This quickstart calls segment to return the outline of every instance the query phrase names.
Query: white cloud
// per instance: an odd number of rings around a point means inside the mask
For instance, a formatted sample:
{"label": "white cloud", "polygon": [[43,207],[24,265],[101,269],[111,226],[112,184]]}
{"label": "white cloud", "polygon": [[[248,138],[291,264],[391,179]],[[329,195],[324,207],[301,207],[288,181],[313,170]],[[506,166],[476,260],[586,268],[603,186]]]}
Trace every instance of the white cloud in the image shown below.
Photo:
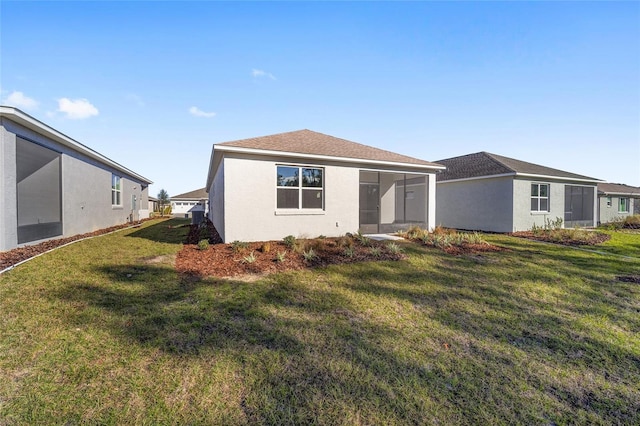
{"label": "white cloud", "polygon": [[198,117],[212,118],[212,117],[216,116],[217,112],[205,112],[194,106],[191,106],[188,111],[192,115]]}
{"label": "white cloud", "polygon": [[3,100],[3,104],[14,107],[29,110],[36,109],[39,104],[35,99],[25,96],[22,92],[18,91],[14,91]]}
{"label": "white cloud", "polygon": [[58,111],[66,114],[66,117],[70,119],[83,119],[98,115],[99,113],[98,109],[86,99],[77,99],[73,100],[66,98],[58,99]]}
{"label": "white cloud", "polygon": [[252,72],[253,77],[255,78],[259,78],[266,77],[272,80],[276,80],[276,77],[272,74],[263,70],[255,69],[253,69]]}

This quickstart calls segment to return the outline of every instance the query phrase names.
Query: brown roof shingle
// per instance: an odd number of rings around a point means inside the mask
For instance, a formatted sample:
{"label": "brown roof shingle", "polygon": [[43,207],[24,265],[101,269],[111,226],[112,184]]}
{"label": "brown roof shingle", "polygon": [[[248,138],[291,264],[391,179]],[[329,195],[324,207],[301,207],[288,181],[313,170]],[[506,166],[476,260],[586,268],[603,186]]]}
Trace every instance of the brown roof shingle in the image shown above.
{"label": "brown roof shingle", "polygon": [[627,185],[623,184],[607,183],[598,183],[598,192],[604,194],[619,194],[640,196],[640,188]]}
{"label": "brown roof shingle", "polygon": [[315,155],[333,157],[339,157],[360,160],[369,160],[387,162],[411,164],[422,166],[441,167],[438,164],[384,150],[339,138],[305,129],[301,130],[217,144],[213,147],[233,147],[269,151],[275,151],[309,155]]}
{"label": "brown roof shingle", "polygon": [[523,161],[486,152],[480,152],[466,155],[437,161],[437,163],[445,165],[447,169],[437,175],[437,181],[442,181],[508,174],[525,174],[556,177],[561,178],[597,181],[598,179]]}

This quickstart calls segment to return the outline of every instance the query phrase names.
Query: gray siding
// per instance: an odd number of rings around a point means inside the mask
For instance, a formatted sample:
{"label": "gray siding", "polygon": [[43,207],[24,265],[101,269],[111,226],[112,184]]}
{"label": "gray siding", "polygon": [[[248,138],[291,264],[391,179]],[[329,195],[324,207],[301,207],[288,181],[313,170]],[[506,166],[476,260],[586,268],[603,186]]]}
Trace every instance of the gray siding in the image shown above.
{"label": "gray siding", "polygon": [[436,224],[447,227],[460,229],[479,230],[493,232],[511,232],[513,227],[513,177],[500,177],[452,182],[437,182],[436,189]]}

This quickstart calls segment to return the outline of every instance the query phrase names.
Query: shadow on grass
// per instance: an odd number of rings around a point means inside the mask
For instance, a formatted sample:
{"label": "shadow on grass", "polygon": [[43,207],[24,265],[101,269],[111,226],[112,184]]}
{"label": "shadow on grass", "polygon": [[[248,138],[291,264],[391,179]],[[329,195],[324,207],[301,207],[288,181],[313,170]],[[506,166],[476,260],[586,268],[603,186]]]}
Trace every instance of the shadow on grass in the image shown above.
{"label": "shadow on grass", "polygon": [[158,223],[144,227],[128,235],[130,237],[144,238],[153,241],[162,243],[179,244],[184,243],[189,232],[190,219],[172,218],[173,219],[164,220]]}
{"label": "shadow on grass", "polygon": [[[558,277],[543,267],[519,276],[491,263],[481,264],[469,258],[455,258],[430,250],[407,247],[412,256],[432,256],[435,260],[430,267],[417,268],[408,262],[358,264],[303,273],[277,274],[255,283],[178,276],[172,268],[150,265],[103,266],[95,269],[110,284],[106,286],[79,283],[56,295],[66,301],[83,302],[101,309],[99,318],[78,317],[77,321],[87,321],[135,344],[156,348],[187,361],[224,354],[241,361],[247,390],[241,405],[249,424],[358,423],[416,424],[447,421],[453,423],[565,423],[581,419],[588,423],[626,423],[640,413],[639,395],[632,380],[640,374],[638,351],[575,327],[575,320],[595,303],[606,303],[589,290],[582,293],[571,290],[571,302],[565,302],[561,293],[555,306],[520,291],[519,283],[533,279],[553,283]],[[579,261],[570,254],[550,254],[556,266],[587,279],[589,272],[611,266],[598,261],[570,266],[564,264]],[[359,303],[398,306],[397,321],[383,321],[387,311],[364,308]],[[561,378],[578,370],[603,380],[571,384]],[[523,253],[495,254],[488,257],[498,262],[515,263]],[[640,328],[637,318],[629,327]],[[601,384],[611,379],[609,388]],[[550,370],[561,377],[549,376]]]}

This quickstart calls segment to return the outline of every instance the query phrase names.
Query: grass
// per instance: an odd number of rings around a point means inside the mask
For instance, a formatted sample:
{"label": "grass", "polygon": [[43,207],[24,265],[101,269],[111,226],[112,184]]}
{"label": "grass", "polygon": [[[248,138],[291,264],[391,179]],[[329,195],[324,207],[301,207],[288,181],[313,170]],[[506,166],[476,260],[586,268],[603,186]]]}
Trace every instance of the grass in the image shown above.
{"label": "grass", "polygon": [[[0,424],[78,423],[311,424],[635,424],[640,416],[640,285],[616,281],[617,275],[638,273],[640,260],[624,259],[498,235],[485,235],[486,241],[506,247],[507,251],[458,258],[417,244],[401,244],[408,261],[354,264],[273,275],[255,282],[180,277],[170,264],[188,228],[167,228],[165,223],[148,222],[140,230],[129,230],[71,245],[29,262],[0,277]],[[640,235],[625,236],[616,249],[640,244]]]}

